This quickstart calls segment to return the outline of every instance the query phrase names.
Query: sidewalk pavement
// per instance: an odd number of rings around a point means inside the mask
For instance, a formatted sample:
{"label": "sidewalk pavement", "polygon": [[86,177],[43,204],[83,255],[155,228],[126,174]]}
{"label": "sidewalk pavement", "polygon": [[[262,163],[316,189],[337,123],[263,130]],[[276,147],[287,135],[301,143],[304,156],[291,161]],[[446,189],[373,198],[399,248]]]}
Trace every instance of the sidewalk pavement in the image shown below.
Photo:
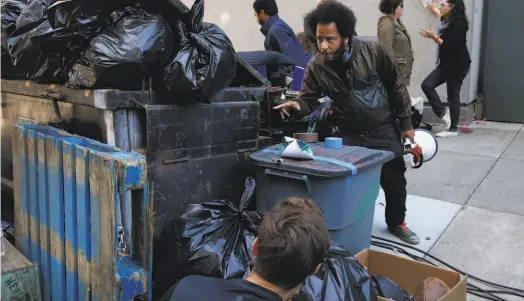
{"label": "sidewalk pavement", "polygon": [[[407,224],[421,237],[421,243],[417,247],[464,271],[486,280],[513,287],[524,289],[524,125],[517,124],[489,123],[473,123],[470,127],[473,131],[455,138],[439,139],[439,152],[436,158],[424,164],[421,169],[408,171],[407,176],[408,181]],[[373,234],[380,237],[397,240],[387,232],[384,220],[384,198],[382,192],[376,204]],[[468,301],[484,300],[468,295]],[[507,300],[521,300],[509,296]]]}

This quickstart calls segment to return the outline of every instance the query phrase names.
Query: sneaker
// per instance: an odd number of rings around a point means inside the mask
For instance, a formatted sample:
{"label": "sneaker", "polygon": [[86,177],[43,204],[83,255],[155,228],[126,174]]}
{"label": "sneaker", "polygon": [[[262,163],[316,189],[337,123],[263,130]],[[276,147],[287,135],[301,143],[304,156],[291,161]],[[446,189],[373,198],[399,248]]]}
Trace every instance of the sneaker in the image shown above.
{"label": "sneaker", "polygon": [[403,223],[403,224],[393,229],[389,229],[390,232],[399,238],[403,241],[408,243],[411,244],[419,244],[420,240],[418,236],[412,231],[407,227],[406,223]]}
{"label": "sneaker", "polygon": [[451,125],[450,111],[449,108],[446,108],[446,111],[444,115],[441,119],[444,122],[445,126],[445,130],[446,130],[450,129]]}
{"label": "sneaker", "polygon": [[446,130],[438,133],[435,135],[439,138],[445,138],[454,137],[458,136],[458,131],[455,129],[449,129],[451,130]]}

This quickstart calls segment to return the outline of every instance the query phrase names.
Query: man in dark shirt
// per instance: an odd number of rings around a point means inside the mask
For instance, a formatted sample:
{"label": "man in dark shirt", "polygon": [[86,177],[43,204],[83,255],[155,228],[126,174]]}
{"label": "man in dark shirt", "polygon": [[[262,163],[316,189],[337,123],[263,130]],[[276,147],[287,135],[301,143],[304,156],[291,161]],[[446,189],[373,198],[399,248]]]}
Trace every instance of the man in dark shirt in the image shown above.
{"label": "man in dark shirt", "polygon": [[253,7],[257,21],[262,26],[260,31],[264,34],[265,38],[264,46],[266,51],[273,51],[283,53],[292,59],[296,65],[304,68],[311,57],[306,55],[303,50],[296,35],[291,27],[286,22],[279,18],[277,5],[275,0],[257,0],[253,2]]}
{"label": "man in dark shirt", "polygon": [[324,219],[318,206],[309,200],[296,198],[292,198],[282,202],[274,209],[266,214],[259,228],[258,236],[253,245],[252,252],[256,258],[253,270],[247,279],[237,279],[227,280],[198,276],[188,276],[178,283],[170,297],[169,301],[256,301],[261,300],[288,301],[298,294],[302,283],[308,276],[317,272],[328,251],[330,240],[329,232],[324,224]]}
{"label": "man in dark shirt", "polygon": [[320,97],[327,96],[333,100],[332,107],[334,109],[333,120],[339,130],[338,135],[344,139],[344,144],[394,152],[396,158],[383,165],[380,182],[386,196],[386,222],[390,231],[405,242],[415,244],[419,243],[419,238],[405,223],[407,194],[405,173],[406,169],[402,158],[404,147],[400,137],[413,140],[415,135],[411,120],[411,100],[393,54],[375,38],[354,36],[356,20],[354,13],[346,6],[336,1],[327,0],[323,2],[314,10],[305,17],[305,32],[315,32],[319,52],[312,59],[306,69],[300,94],[296,100],[287,102],[274,108],[280,111],[283,118],[292,114],[298,119],[310,115],[317,106]]}

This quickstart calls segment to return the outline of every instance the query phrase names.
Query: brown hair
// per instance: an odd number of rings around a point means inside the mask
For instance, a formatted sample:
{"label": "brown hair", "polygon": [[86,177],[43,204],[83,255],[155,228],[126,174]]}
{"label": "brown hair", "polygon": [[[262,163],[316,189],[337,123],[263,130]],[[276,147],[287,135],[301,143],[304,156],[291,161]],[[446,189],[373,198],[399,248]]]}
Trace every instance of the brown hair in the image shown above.
{"label": "brown hair", "polygon": [[301,32],[297,34],[297,36],[298,40],[303,49],[306,54],[311,50],[310,40],[306,37],[304,32]]}
{"label": "brown hair", "polygon": [[320,208],[309,199],[291,198],[282,202],[275,208],[266,214],[259,228],[258,241],[258,255],[255,262],[254,271],[267,281],[283,289],[288,290],[294,288],[303,282],[307,276],[311,275],[326,256],[330,242],[330,235],[324,224],[324,219]]}

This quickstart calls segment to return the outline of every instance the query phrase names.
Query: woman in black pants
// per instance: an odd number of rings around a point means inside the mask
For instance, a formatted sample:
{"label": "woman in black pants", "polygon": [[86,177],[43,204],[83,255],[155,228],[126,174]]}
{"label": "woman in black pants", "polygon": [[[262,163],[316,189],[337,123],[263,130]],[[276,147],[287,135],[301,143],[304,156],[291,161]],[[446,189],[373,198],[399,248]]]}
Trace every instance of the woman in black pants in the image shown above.
{"label": "woman in black pants", "polygon": [[[426,79],[422,83],[421,87],[433,109],[436,115],[442,119],[445,124],[445,130],[437,134],[440,138],[458,136],[457,130],[460,114],[460,93],[462,84],[464,79],[468,73],[471,61],[466,42],[466,35],[469,28],[469,24],[467,19],[465,5],[463,0],[443,0],[440,4],[440,9],[437,11],[435,3],[430,8],[434,14],[441,17],[441,21],[435,34],[431,26],[428,30],[421,30],[420,35],[424,37],[432,39],[438,46],[438,64],[436,69],[428,75]],[[449,109],[442,103],[435,89],[444,83],[447,85],[447,90]]]}

